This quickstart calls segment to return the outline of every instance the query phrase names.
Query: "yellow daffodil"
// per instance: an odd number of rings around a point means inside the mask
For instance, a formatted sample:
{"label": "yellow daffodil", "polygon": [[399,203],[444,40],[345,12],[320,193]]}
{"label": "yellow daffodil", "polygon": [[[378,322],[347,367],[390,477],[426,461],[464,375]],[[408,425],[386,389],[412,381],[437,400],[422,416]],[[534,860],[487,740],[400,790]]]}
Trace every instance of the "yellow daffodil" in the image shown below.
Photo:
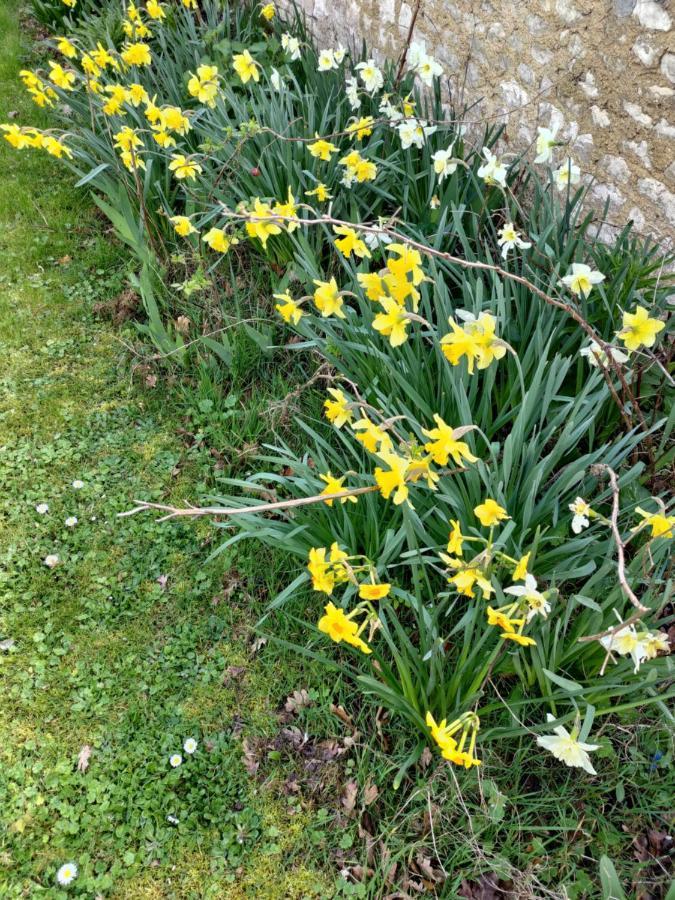
{"label": "yellow daffodil", "polygon": [[517,632],[505,632],[500,635],[501,639],[513,641],[521,646],[535,646],[537,642],[533,639]]}
{"label": "yellow daffodil", "polygon": [[273,218],[272,210],[269,204],[261,202],[259,198],[255,198],[253,204],[253,215],[246,223],[246,230],[249,237],[254,237],[261,241],[263,248],[266,248],[267,240],[271,236],[280,234],[282,230],[277,220]]}
{"label": "yellow daffodil", "polygon": [[381,276],[376,273],[357,273],[357,279],[359,283],[364,290],[367,298],[373,301],[379,301],[381,297],[386,296],[387,292],[386,286]]}
{"label": "yellow daffodil", "polygon": [[407,329],[410,321],[404,308],[393,299],[389,297],[382,297],[378,300],[384,311],[375,316],[372,326],[375,330],[388,337],[391,347],[398,347],[408,339]]}
{"label": "yellow daffodil", "polygon": [[274,3],[266,3],[261,9],[261,15],[265,20],[270,21],[273,19],[276,13],[276,9]]}
{"label": "yellow daffodil", "polygon": [[[325,482],[326,486],[319,496],[321,496],[339,493],[347,490],[343,486],[346,476],[335,478],[329,471],[326,475],[320,473],[319,478]],[[353,496],[347,496],[339,499],[341,504],[347,503],[345,502],[357,503],[357,497]],[[324,501],[331,508],[334,502],[331,498]]]}
{"label": "yellow daffodil", "polygon": [[286,203],[275,203],[272,211],[284,217],[283,223],[290,234],[299,227],[300,223],[297,219],[297,200],[295,199],[289,185],[288,190],[288,198]]}
{"label": "yellow daffodil", "polygon": [[488,624],[500,628],[505,632],[512,633],[518,627],[524,625],[524,619],[513,619],[500,610],[496,610],[489,606],[486,610]]}
{"label": "yellow daffodil", "polygon": [[452,554],[458,557],[462,556],[463,541],[465,540],[465,536],[462,534],[460,524],[458,520],[451,520],[450,523],[452,527],[449,537],[447,548],[447,553]]}
{"label": "yellow daffodil", "polygon": [[212,108],[214,107],[219,88],[219,72],[217,66],[207,65],[200,65],[197,69],[196,74],[192,74],[188,82],[188,91],[191,96],[195,97],[201,102]]}
{"label": "yellow daffodil", "polygon": [[144,87],[138,83],[129,84],[126,95],[126,101],[130,103],[134,108],[138,108],[142,103],[145,104],[148,100],[148,96]]}
{"label": "yellow daffodil", "polygon": [[19,150],[34,146],[33,139],[27,131],[25,131],[16,124],[5,124],[0,125],[0,130],[5,132],[3,136],[6,141],[15,149]]}
{"label": "yellow daffodil", "polygon": [[347,226],[333,226],[335,234],[343,236],[334,242],[336,247],[346,258],[350,258],[351,254],[362,259],[365,257],[371,258],[371,254],[364,242],[359,236],[356,230]]}
{"label": "yellow daffodil", "polygon": [[675,526],[675,516],[667,516],[662,513],[650,513],[638,507],[634,510],[642,517],[642,522],[632,530],[635,531],[639,530],[646,526],[651,528],[651,538],[657,538],[663,537],[668,538],[673,538],[673,529]]}
{"label": "yellow daffodil", "polygon": [[251,79],[257,83],[260,78],[260,71],[258,66],[248,50],[244,50],[242,53],[234,55],[232,65],[244,85]]}
{"label": "yellow daffodil", "polygon": [[60,140],[49,135],[44,135],[41,142],[41,147],[46,150],[46,152],[55,157],[58,158],[66,157],[72,159],[73,155],[71,150]]}
{"label": "yellow daffodil", "polygon": [[[159,115],[159,123],[163,129],[183,135],[187,134],[191,127],[190,121],[180,108],[176,106],[166,106],[161,109]],[[147,104],[147,93],[142,100]]]}
{"label": "yellow daffodil", "polygon": [[202,174],[202,167],[198,164],[190,160],[183,154],[172,155],[169,165],[169,170],[173,172],[176,179],[181,180],[185,179],[194,180],[198,174]]}
{"label": "yellow daffodil", "polygon": [[297,325],[304,313],[299,302],[294,300],[288,291],[283,293],[273,295],[274,299],[279,301],[275,306],[275,308],[284,321],[290,324]]}
{"label": "yellow daffodil", "polygon": [[358,635],[358,625],[339,608],[335,607],[330,601],[325,607],[325,614],[319,621],[318,626],[319,630],[325,633],[336,643],[345,642],[355,647],[365,654],[369,654],[373,651]]}
{"label": "yellow daffodil", "polygon": [[61,65],[50,61],[50,67],[49,80],[58,87],[65,91],[74,91],[75,74],[72,71],[64,70]]}
{"label": "yellow daffodil", "polygon": [[147,0],[146,5],[146,10],[151,19],[160,21],[166,18],[166,14],[164,8],[158,0]]}
{"label": "yellow daffodil", "polygon": [[[480,725],[479,717],[475,713],[469,712],[463,714],[448,725],[444,718],[438,725],[429,711],[425,717],[427,726],[430,730],[431,736],[441,750],[442,756],[452,763],[469,769],[473,766],[477,766],[482,763],[475,755],[477,735]],[[459,741],[454,737],[460,730]]]}
{"label": "yellow daffodil", "polygon": [[370,453],[377,453],[380,448],[392,449],[392,442],[388,433],[381,427],[375,424],[365,415],[360,419],[353,423],[352,427],[356,433],[355,437]]}
{"label": "yellow daffodil", "polygon": [[105,86],[105,92],[110,95],[101,108],[106,115],[112,116],[119,114],[122,110],[123,106],[127,99],[127,89],[121,85],[114,84]]}
{"label": "yellow daffodil", "polygon": [[376,483],[384,499],[389,499],[393,493],[393,501],[395,505],[401,505],[408,497],[409,492],[406,482],[406,476],[410,463],[409,459],[398,455],[392,451],[383,448],[379,451],[378,455],[389,468],[385,470],[379,466],[375,468],[374,475]]}
{"label": "yellow daffodil", "polygon": [[635,313],[623,312],[622,329],[617,332],[618,337],[622,340],[628,350],[632,351],[637,350],[641,346],[650,347],[654,345],[657,334],[665,328],[665,323],[657,319],[650,318],[646,309],[638,304]]}
{"label": "yellow daffodil", "polygon": [[359,586],[359,598],[366,600],[379,600],[387,597],[391,589],[391,585],[387,583],[373,584],[375,583],[364,583]]}
{"label": "yellow daffodil", "polygon": [[312,578],[312,585],[315,590],[325,593],[330,596],[334,588],[336,579],[332,568],[330,562],[326,560],[326,548],[312,548],[309,552],[309,559],[307,568]]}
{"label": "yellow daffodil", "polygon": [[137,133],[135,130],[129,127],[124,127],[113,136],[114,142],[114,146],[119,149],[125,151],[131,151],[143,144],[142,138]]}
{"label": "yellow daffodil", "polygon": [[324,404],[325,416],[336,428],[340,429],[346,424],[352,421],[354,414],[353,410],[350,408],[349,401],[342,391],[336,388],[328,388],[328,392],[333,399],[325,399]]}
{"label": "yellow daffodil", "polygon": [[457,439],[464,432],[460,429],[454,429],[445,423],[443,419],[437,413],[433,417],[437,427],[430,430],[422,429],[422,433],[433,440],[424,445],[424,449],[432,455],[434,462],[440,465],[446,465],[451,457],[457,466],[464,469],[464,460],[471,463],[476,462],[478,458],[471,453],[467,443]]}
{"label": "yellow daffodil", "polygon": [[332,199],[332,195],[326,186],[326,185],[320,182],[314,190],[305,191],[306,196],[315,196],[319,202],[324,202],[329,199]]}
{"label": "yellow daffodil", "polygon": [[202,240],[212,249],[217,252],[224,254],[228,252],[231,246],[238,243],[237,238],[228,236],[222,228],[213,227],[203,236]]}
{"label": "yellow daffodil", "polygon": [[307,149],[312,156],[323,161],[329,161],[332,154],[338,151],[338,147],[328,141],[321,139],[317,136],[317,140],[307,145]]}
{"label": "yellow daffodil", "polygon": [[505,509],[498,504],[492,498],[487,498],[483,503],[475,507],[473,511],[483,526],[490,527],[495,525],[502,521],[510,518]]}
{"label": "yellow daffodil", "polygon": [[72,59],[77,57],[77,49],[67,37],[57,37],[55,39],[57,43],[57,48],[60,53],[68,58]]}
{"label": "yellow daffodil", "polygon": [[349,135],[354,134],[359,141],[361,141],[366,137],[372,135],[374,119],[371,115],[366,117],[362,117],[348,125],[346,130]]}
{"label": "yellow daffodil", "polygon": [[313,280],[316,287],[314,294],[314,302],[322,317],[326,318],[334,315],[340,318],[347,318],[343,310],[343,301],[334,277],[328,282]]}
{"label": "yellow daffodil", "polygon": [[518,561],[512,577],[514,581],[524,580],[528,572],[527,568],[529,563],[530,554],[529,552],[521,557]]}
{"label": "yellow daffodil", "polygon": [[181,215],[172,216],[169,221],[173,224],[176,233],[182,237],[186,237],[193,233],[197,233],[197,229],[193,225],[191,221],[187,216]]}
{"label": "yellow daffodil", "polygon": [[121,56],[124,63],[129,66],[150,66],[152,61],[150,49],[146,43],[136,42],[127,45],[122,51]]}
{"label": "yellow daffodil", "polygon": [[449,577],[448,582],[454,585],[458,592],[462,595],[471,598],[475,597],[474,587],[478,586],[487,600],[493,592],[492,584],[484,572],[477,565],[464,565],[461,560],[454,560],[441,554],[441,558],[445,560],[451,568],[457,569],[456,574]]}

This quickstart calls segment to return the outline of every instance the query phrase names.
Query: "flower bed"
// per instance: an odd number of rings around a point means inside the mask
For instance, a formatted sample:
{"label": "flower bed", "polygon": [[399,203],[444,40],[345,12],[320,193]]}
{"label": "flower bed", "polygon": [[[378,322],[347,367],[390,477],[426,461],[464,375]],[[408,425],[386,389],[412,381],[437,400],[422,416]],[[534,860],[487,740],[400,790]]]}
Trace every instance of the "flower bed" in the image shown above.
{"label": "flower bed", "polygon": [[[41,131],[15,122],[1,127],[15,148],[43,150],[72,165],[136,257],[150,336],[162,351],[188,360],[192,342],[166,316],[165,272],[177,256],[192,270],[214,274],[223,263],[265,265],[273,273],[275,312],[296,337],[292,350],[316,350],[323,362],[314,379],[326,380],[325,423],[299,417],[306,450],[296,454],[279,439],[260,460],[261,471],[235,483],[214,509],[167,510],[169,516],[212,513],[238,525],[221,549],[247,536],[287,549],[302,559],[302,572],[274,602],[274,610],[306,590],[307,646],[298,648],[342,670],[362,692],[406,721],[411,741],[398,780],[431,742],[449,762],[469,768],[480,764],[478,748],[491,740],[529,732],[559,759],[592,773],[590,734],[595,717],[670,697],[668,548],[675,522],[663,497],[650,495],[654,475],[671,464],[663,409],[665,308],[669,286],[657,248],[622,231],[612,247],[595,240],[593,216],[583,211],[579,168],[543,124],[532,161],[500,151],[501,130],[443,106],[440,65],[413,42],[400,61],[379,68],[366,52],[312,46],[300,17],[283,23],[272,6],[151,2],[66,18],[49,71],[23,72],[23,81],[39,106],[53,106],[66,128]],[[228,345],[209,337],[202,344],[223,357]],[[250,504],[251,491],[276,495]]]}

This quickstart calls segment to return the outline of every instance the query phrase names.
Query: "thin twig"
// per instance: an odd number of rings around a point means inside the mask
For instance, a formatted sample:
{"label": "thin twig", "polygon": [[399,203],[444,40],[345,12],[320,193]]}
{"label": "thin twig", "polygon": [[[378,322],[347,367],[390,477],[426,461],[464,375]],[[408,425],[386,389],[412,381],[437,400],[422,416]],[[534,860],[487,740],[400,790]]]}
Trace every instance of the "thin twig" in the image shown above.
{"label": "thin twig", "polygon": [[421,5],[421,0],[417,0],[414,8],[405,43],[402,50],[398,67],[394,82],[394,89],[397,90],[402,78],[408,54]]}
{"label": "thin twig", "polygon": [[344,499],[374,492],[379,489],[377,485],[373,485],[335,493],[314,495],[285,501],[278,501],[243,507],[179,507],[140,500],[134,500],[137,506],[130,510],[118,514],[118,517],[127,517],[143,511],[156,510],[168,513],[157,520],[161,522],[175,518],[186,517],[193,518],[207,516],[232,516],[295,508],[316,503]]}

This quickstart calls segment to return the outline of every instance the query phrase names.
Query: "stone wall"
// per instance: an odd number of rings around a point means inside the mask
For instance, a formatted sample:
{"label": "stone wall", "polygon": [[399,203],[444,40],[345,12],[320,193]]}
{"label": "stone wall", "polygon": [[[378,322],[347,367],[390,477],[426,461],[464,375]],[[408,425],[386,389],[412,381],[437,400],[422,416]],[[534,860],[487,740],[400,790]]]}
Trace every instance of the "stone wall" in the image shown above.
{"label": "stone wall", "polygon": [[[675,246],[675,0],[421,0],[413,39],[425,39],[428,51],[442,64],[456,102],[482,100],[471,112],[471,120],[494,116],[505,123],[510,149],[527,147],[536,136],[536,126],[560,123],[559,139],[569,142],[569,153],[592,183],[591,197],[600,204],[609,201],[606,229],[633,219],[637,229]],[[300,0],[320,46],[351,45],[365,37],[377,59],[398,57],[404,45],[417,0]]]}

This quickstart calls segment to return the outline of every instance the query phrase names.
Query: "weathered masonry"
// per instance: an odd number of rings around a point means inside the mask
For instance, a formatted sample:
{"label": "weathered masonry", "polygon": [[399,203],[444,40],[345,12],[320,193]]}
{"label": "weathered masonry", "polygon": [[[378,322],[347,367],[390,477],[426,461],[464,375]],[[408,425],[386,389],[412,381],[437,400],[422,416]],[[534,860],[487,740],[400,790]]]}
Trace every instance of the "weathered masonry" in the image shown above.
{"label": "weathered masonry", "polygon": [[[494,115],[505,124],[510,150],[526,147],[536,138],[536,126],[560,125],[559,139],[568,142],[568,152],[591,183],[591,199],[601,205],[609,199],[606,229],[634,220],[637,229],[675,246],[675,0],[421,0],[413,39],[426,41],[427,50],[442,64],[456,101],[482,101],[471,113],[472,120]],[[417,0],[299,0],[321,47],[350,44],[364,36],[377,58],[398,56],[404,46]]]}

